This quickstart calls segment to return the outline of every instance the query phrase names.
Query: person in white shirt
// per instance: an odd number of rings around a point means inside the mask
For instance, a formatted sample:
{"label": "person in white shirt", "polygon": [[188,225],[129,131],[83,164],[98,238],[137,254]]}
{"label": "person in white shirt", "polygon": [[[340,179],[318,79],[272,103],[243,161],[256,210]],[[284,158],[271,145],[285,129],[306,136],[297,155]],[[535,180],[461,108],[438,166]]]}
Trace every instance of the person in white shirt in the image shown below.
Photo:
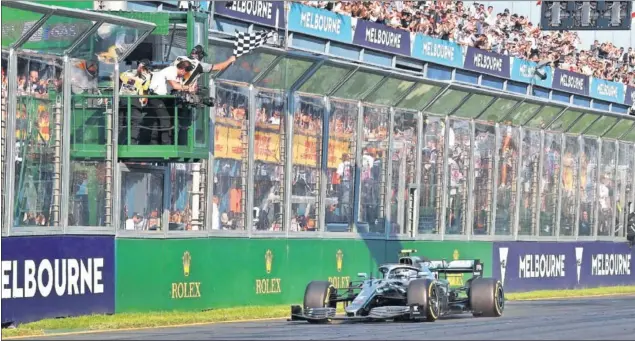
{"label": "person in white shirt", "polygon": [[128,230],[144,230],[146,220],[145,220],[141,214],[137,213],[135,213],[132,218],[126,220],[125,225],[125,229]]}
{"label": "person in white shirt", "polygon": [[280,113],[279,111],[274,111],[274,112],[273,116],[269,119],[269,124],[276,125],[280,125],[281,122]]}
{"label": "person in white shirt", "polygon": [[492,27],[496,26],[497,20],[497,16],[495,12],[494,14],[493,7],[494,6],[488,6],[486,17],[485,21]]}
{"label": "person in white shirt", "polygon": [[220,230],[221,228],[221,224],[219,208],[218,206],[219,200],[218,196],[214,196],[213,198],[212,207],[212,230]]}
{"label": "person in white shirt", "polygon": [[[151,95],[165,96],[170,95],[172,90],[191,92],[196,92],[197,89],[196,84],[192,85],[183,85],[180,81],[187,73],[193,70],[192,64],[188,61],[181,61],[176,65],[172,65],[153,73],[149,89]],[[148,101],[148,106],[152,111],[159,122],[160,128],[160,143],[164,145],[168,145],[172,143],[172,135],[173,129],[165,129],[171,127],[171,115],[166,106],[166,101],[173,105],[173,100],[157,98],[153,98]]]}
{"label": "person in white shirt", "polygon": [[374,165],[374,161],[375,161],[368,149],[365,149],[363,153],[362,160],[362,181],[367,180],[371,180],[372,178],[372,169]]}
{"label": "person in white shirt", "polygon": [[151,81],[150,88],[154,95],[164,96],[169,95],[172,90],[185,91],[192,91],[193,87],[188,87],[180,84],[179,79],[184,77],[187,72],[192,71],[192,64],[188,61],[181,61],[176,65],[172,65],[154,73]]}
{"label": "person in white shirt", "polygon": [[348,154],[343,154],[342,157],[342,162],[338,165],[337,172],[338,176],[340,177],[341,181],[350,181],[352,180],[351,161],[350,163]]}
{"label": "person in white shirt", "polygon": [[599,214],[600,218],[600,224],[599,229],[601,233],[606,233],[610,227],[611,223],[612,208],[611,201],[611,192],[609,188],[610,183],[610,179],[604,175],[598,185],[600,210]]}

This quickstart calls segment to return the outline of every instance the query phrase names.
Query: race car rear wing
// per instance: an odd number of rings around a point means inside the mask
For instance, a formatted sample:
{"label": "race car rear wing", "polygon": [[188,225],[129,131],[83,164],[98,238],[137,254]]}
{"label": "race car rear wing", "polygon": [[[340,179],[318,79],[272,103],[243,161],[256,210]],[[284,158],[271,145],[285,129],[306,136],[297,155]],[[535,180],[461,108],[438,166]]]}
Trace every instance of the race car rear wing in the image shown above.
{"label": "race car rear wing", "polygon": [[430,261],[430,270],[440,273],[447,274],[453,274],[472,273],[474,277],[481,277],[483,274],[483,264],[478,258],[473,260],[455,260],[448,262],[444,260],[440,260]]}
{"label": "race car rear wing", "polygon": [[413,265],[419,263],[427,263],[431,271],[443,274],[455,274],[472,273],[474,277],[481,277],[483,274],[483,264],[480,259],[466,260],[455,260],[448,262],[445,260],[431,260],[425,257],[417,256],[412,256],[413,253],[417,253],[417,250],[410,249],[400,250],[399,257],[400,257],[399,264],[408,264]]}

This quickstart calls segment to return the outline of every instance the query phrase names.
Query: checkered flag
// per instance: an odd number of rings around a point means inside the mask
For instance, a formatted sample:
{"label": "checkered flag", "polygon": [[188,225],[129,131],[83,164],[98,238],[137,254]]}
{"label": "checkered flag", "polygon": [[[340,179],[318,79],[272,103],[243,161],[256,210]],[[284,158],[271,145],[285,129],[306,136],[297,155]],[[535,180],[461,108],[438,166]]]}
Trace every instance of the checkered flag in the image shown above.
{"label": "checkered flag", "polygon": [[274,37],[274,31],[267,32],[263,30],[258,32],[249,33],[236,31],[236,39],[234,43],[234,48],[233,55],[237,58],[252,51],[253,50],[261,46],[269,39]]}

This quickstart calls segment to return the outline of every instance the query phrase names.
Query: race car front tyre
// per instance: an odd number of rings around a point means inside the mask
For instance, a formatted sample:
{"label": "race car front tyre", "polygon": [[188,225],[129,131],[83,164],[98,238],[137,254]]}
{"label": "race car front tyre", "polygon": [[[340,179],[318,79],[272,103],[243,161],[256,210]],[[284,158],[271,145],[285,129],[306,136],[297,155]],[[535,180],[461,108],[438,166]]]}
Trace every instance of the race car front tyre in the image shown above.
{"label": "race car front tyre", "polygon": [[303,306],[305,312],[309,309],[330,308],[337,308],[337,302],[332,302],[331,298],[336,295],[336,289],[330,282],[326,281],[311,281],[307,286],[305,292]]}
{"label": "race car front tyre", "polygon": [[437,320],[440,314],[440,303],[439,305],[440,294],[439,289],[435,283],[435,281],[430,279],[418,279],[410,282],[407,289],[407,304],[410,308],[414,306],[425,315],[426,321],[433,322]]}
{"label": "race car front tyre", "polygon": [[469,297],[473,316],[478,317],[498,317],[502,316],[504,308],[504,290],[501,282],[492,278],[476,278],[471,283]]}

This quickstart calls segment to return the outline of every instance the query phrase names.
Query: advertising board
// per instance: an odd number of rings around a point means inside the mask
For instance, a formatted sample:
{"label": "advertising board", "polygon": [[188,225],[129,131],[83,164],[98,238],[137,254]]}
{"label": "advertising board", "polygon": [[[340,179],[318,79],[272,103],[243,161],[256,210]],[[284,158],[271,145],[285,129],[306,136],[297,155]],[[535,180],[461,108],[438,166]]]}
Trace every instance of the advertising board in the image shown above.
{"label": "advertising board", "polygon": [[493,277],[501,280],[507,292],[516,292],[540,290],[572,289],[586,287],[629,285],[635,284],[635,275],[631,271],[633,264],[632,252],[627,243],[597,241],[595,242],[495,242],[493,248]]}
{"label": "advertising board", "polygon": [[461,46],[456,43],[438,39],[427,36],[421,34],[417,34],[414,39],[412,51],[412,57],[437,64],[460,68],[463,66],[463,54]]}
{"label": "advertising board", "polygon": [[588,76],[581,74],[561,69],[556,69],[554,72],[554,78],[552,86],[554,89],[576,94],[588,96],[589,94],[589,87],[590,79]]}
{"label": "advertising board", "polygon": [[553,69],[547,65],[542,67],[541,71],[543,71],[546,78],[543,80],[538,77],[535,72],[537,66],[537,63],[519,58],[513,58],[511,73],[511,78],[512,80],[535,85],[540,86],[546,88],[551,88],[553,80]]}
{"label": "advertising board", "polygon": [[625,95],[625,85],[622,83],[614,82],[606,80],[596,78],[592,78],[591,83],[590,92],[590,96],[594,98],[606,101],[618,103],[624,103]]}
{"label": "advertising board", "polygon": [[289,11],[288,28],[289,30],[313,36],[334,40],[345,43],[351,43],[353,39],[352,20],[350,16],[336,13],[323,9],[307,6],[293,2]]}
{"label": "advertising board", "polygon": [[411,49],[410,38],[410,34],[408,31],[395,29],[385,25],[364,20],[358,19],[355,29],[353,40],[353,44],[382,51],[406,56],[410,56]]}
{"label": "advertising board", "polygon": [[504,78],[510,78],[510,57],[492,52],[472,47],[468,47],[464,63],[464,67],[465,69],[496,76]]}
{"label": "advertising board", "polygon": [[114,236],[30,236],[2,238],[2,323],[23,323],[48,318],[114,313],[115,273]]}
{"label": "advertising board", "polygon": [[236,18],[272,27],[285,27],[284,2],[282,1],[216,1],[214,8],[215,14]]}
{"label": "advertising board", "polygon": [[627,88],[626,86],[625,104],[632,106],[635,104],[635,87],[628,86]]}
{"label": "advertising board", "polygon": [[[485,273],[489,277],[491,270],[492,242],[448,242],[363,240],[301,238],[295,239],[251,239],[247,238],[135,239],[117,238],[116,313],[159,311],[198,311],[218,308],[257,305],[297,304],[302,301],[307,284],[314,280],[328,280],[337,288],[347,288],[350,281],[355,280],[360,272],[379,276],[378,265],[398,260],[399,251],[405,248],[418,249],[417,253],[433,259],[479,259],[486,264]],[[452,284],[457,286],[464,285],[469,276],[457,275],[449,278]]]}

